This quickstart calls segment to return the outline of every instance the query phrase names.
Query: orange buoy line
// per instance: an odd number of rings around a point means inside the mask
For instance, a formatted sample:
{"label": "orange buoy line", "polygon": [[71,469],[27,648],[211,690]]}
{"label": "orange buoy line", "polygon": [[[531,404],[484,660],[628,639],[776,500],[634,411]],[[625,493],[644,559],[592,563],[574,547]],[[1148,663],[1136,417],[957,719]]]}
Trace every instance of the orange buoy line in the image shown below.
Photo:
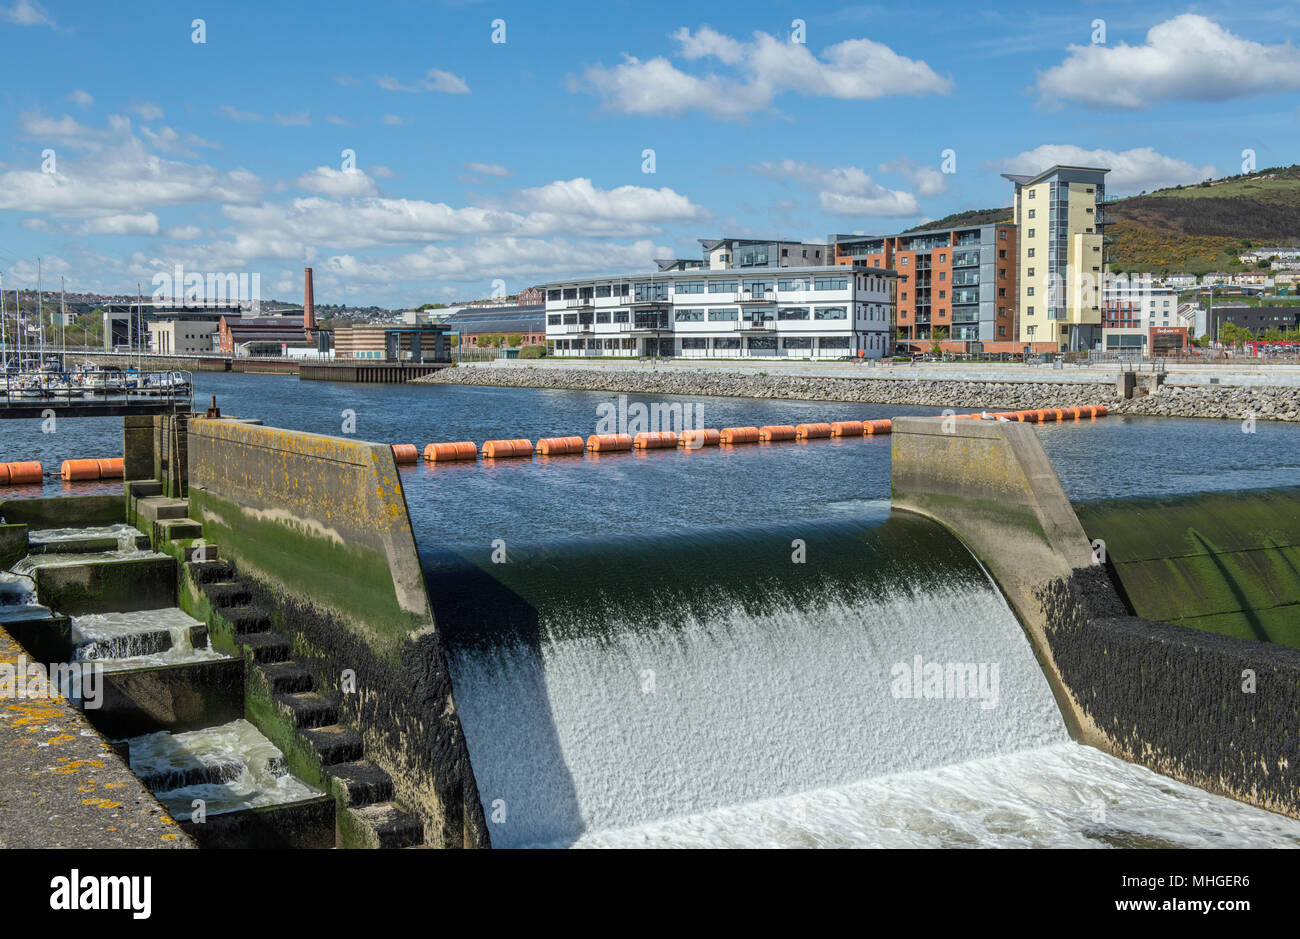
{"label": "orange buoy line", "polygon": [[[540,438],[535,453],[546,456],[580,455],[585,451],[605,453],[677,448],[696,449],[715,446],[832,438],[888,435],[893,431],[891,418],[862,421],[846,421],[684,430],[680,435],[670,431],[629,434],[593,434],[584,439],[578,435]],[[486,441],[480,448],[471,441],[431,443],[424,448],[423,457],[426,462],[471,461],[481,455],[486,458],[512,458],[531,457],[535,451],[532,442],[526,439]],[[960,419],[1042,423],[1103,417],[1109,412],[1104,404],[1059,408],[988,412],[954,415]],[[122,459],[101,461],[90,460],[64,461],[62,473],[65,479],[121,478]],[[39,463],[0,464],[0,484],[39,481],[41,474]],[[414,463],[420,458],[414,445],[393,445],[394,458],[400,463]],[[90,475],[93,464],[97,475]],[[14,467],[29,468],[18,471]]]}
{"label": "orange buoy line", "polygon": [[563,437],[541,438],[537,444],[537,452],[542,455],[566,455],[583,454],[585,447],[585,442],[581,436],[567,436]]}

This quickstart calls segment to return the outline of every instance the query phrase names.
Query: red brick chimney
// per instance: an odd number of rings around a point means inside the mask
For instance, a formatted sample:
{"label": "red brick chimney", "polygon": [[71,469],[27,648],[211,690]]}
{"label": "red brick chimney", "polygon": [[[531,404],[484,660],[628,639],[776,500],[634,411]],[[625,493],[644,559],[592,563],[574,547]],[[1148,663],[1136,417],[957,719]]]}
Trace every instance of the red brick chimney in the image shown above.
{"label": "red brick chimney", "polygon": [[305,267],[304,286],[303,325],[304,331],[314,331],[317,327],[314,312],[313,277],[312,267]]}

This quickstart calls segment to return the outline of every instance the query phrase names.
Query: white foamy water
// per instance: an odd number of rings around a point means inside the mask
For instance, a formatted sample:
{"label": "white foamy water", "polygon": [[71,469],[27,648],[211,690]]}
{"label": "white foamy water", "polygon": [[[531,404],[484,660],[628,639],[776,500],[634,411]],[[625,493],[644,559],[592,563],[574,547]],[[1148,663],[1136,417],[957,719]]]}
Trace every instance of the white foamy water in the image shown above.
{"label": "white foamy water", "polygon": [[177,820],[187,820],[192,813],[194,799],[203,800],[208,815],[313,798],[323,794],[289,773],[282,753],[248,721],[241,719],[226,724],[180,734],[161,732],[133,738],[129,741],[130,766],[151,788],[184,779],[203,780],[156,790],[155,794]]}
{"label": "white foamy water", "polygon": [[131,559],[164,558],[169,556],[162,553],[139,549],[132,546],[126,546],[110,552],[66,553],[59,552],[30,555],[16,562],[11,569],[16,573],[31,575],[38,567],[66,566],[100,562],[110,562]]}
{"label": "white foamy water", "polygon": [[199,649],[192,644],[192,629],[204,625],[176,608],[154,610],[79,615],[72,618],[72,639],[75,646],[75,660],[99,662],[107,672],[154,666],[187,664],[229,658],[213,650],[207,638]]}
{"label": "white foamy water", "polygon": [[[927,584],[919,595],[829,597],[819,608],[779,610],[784,595],[773,594],[774,611],[754,615],[736,606],[714,612],[705,621],[627,622],[618,609],[592,610],[575,603],[574,623],[546,622],[539,655],[519,645],[499,645],[488,651],[453,651],[450,660],[460,714],[486,814],[505,808],[505,823],[488,822],[491,838],[498,847],[570,843],[583,835],[853,783],[864,779],[1065,742],[1068,738],[1050,690],[1012,613],[988,585]],[[977,699],[898,698],[890,669],[919,655],[927,662],[997,663],[999,676],[997,706],[983,708]],[[601,625],[578,638],[554,639],[582,621]]]}
{"label": "white foamy water", "polygon": [[631,827],[584,833],[572,846],[591,848],[1063,848],[1145,847],[1223,848],[1300,847],[1300,821],[1210,794],[1071,741],[1011,754],[861,782]]}
{"label": "white foamy water", "polygon": [[142,536],[142,532],[130,525],[122,523],[112,525],[91,527],[43,529],[29,532],[29,542],[33,544],[56,544],[60,542],[91,538],[112,537],[118,539],[121,547],[133,547],[136,539]]}

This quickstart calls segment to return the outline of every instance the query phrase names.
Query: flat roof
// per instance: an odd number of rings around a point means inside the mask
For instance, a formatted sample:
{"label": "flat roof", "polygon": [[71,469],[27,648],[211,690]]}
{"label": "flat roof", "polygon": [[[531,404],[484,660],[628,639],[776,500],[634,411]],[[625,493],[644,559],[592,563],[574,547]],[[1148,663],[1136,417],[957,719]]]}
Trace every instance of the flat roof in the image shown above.
{"label": "flat roof", "polygon": [[1002,177],[1020,186],[1034,183],[1058,173],[1073,174],[1082,173],[1105,174],[1110,172],[1110,168],[1090,167],[1067,165],[1055,165],[1035,175],[1025,175],[1002,173]]}
{"label": "flat roof", "polygon": [[791,267],[766,267],[749,270],[741,268],[691,270],[683,271],[659,271],[631,274],[609,274],[550,282],[539,285],[541,289],[545,289],[591,283],[610,282],[656,281],[682,279],[698,279],[703,276],[713,278],[734,278],[783,276],[800,273],[842,274],[846,272],[870,273],[879,276],[894,277],[899,276],[897,271],[887,268],[879,268],[862,265],[814,265]]}

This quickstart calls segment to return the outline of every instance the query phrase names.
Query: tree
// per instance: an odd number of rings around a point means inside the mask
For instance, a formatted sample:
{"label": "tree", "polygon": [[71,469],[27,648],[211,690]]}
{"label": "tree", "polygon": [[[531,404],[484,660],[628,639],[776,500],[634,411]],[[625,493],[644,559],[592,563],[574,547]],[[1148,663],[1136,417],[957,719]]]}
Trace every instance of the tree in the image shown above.
{"label": "tree", "polygon": [[948,331],[946,327],[938,326],[932,330],[932,337],[931,354],[938,358],[942,353],[942,348],[940,344],[948,335]]}
{"label": "tree", "polygon": [[511,333],[507,338],[506,344],[510,347],[517,347],[521,344],[522,338],[522,334],[515,332],[517,333]]}

